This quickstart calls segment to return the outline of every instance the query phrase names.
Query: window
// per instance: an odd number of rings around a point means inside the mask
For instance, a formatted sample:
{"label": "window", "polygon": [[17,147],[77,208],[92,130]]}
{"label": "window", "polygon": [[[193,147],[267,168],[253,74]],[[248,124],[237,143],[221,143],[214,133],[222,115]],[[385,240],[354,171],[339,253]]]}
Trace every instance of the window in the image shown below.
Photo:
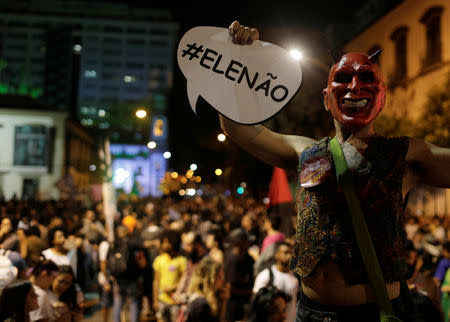
{"label": "window", "polygon": [[123,28],[121,27],[108,25],[104,27],[104,31],[107,32],[122,32],[123,30]]}
{"label": "window", "polygon": [[170,33],[166,30],[157,29],[153,29],[149,32],[153,35],[165,36],[169,34]]}
{"label": "window", "polygon": [[168,41],[164,40],[151,40],[151,46],[160,47],[167,47],[168,45]]}
{"label": "window", "polygon": [[391,35],[390,39],[394,42],[395,50],[395,62],[394,71],[391,77],[391,81],[395,84],[403,80],[407,77],[407,38],[408,28],[404,26],[396,29]]}
{"label": "window", "polygon": [[103,52],[103,54],[113,56],[121,56],[122,54],[121,50],[119,49],[113,50],[115,49],[105,49]]}
{"label": "window", "polygon": [[144,45],[145,43],[145,39],[128,39],[127,42],[130,45]]}
{"label": "window", "polygon": [[426,55],[423,60],[424,66],[428,66],[441,61],[441,17],[443,9],[442,7],[433,7],[428,9],[422,17],[420,22],[425,25],[426,35]]}
{"label": "window", "polygon": [[142,34],[146,33],[146,32],[145,28],[133,27],[129,27],[128,29],[128,33]]}

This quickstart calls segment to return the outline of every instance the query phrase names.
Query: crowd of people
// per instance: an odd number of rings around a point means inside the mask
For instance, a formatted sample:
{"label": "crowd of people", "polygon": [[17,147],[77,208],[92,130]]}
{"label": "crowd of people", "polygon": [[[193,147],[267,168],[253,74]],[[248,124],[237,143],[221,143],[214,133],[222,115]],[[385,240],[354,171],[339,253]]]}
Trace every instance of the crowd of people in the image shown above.
{"label": "crowd of people", "polygon": [[[114,240],[110,240],[101,202],[87,207],[83,203],[69,200],[53,201],[14,200],[0,202],[1,227],[0,232],[0,321],[80,321],[96,307],[101,307],[103,321],[122,321],[126,318],[132,321],[295,321],[297,299],[302,295],[300,278],[289,269],[296,216],[293,204],[287,212],[271,208],[248,196],[232,197],[218,193],[207,197],[144,199],[119,199],[114,228]],[[406,213],[404,226],[407,236],[404,255],[410,272],[408,283],[411,289],[427,296],[437,310],[441,311],[448,321],[450,297],[450,216],[414,216]],[[92,307],[91,298],[86,294],[98,294],[97,305]]]}

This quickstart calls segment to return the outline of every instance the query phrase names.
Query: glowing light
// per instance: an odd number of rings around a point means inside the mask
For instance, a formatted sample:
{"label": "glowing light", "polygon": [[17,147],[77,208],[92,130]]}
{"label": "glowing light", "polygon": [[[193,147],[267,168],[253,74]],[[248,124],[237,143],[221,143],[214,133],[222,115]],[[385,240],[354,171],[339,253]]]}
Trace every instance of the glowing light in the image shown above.
{"label": "glowing light", "polygon": [[302,53],[297,49],[293,49],[289,51],[291,52],[290,53],[293,58],[298,61],[300,61],[303,57]]}
{"label": "glowing light", "polygon": [[183,196],[187,193],[186,192],[184,189],[180,189],[179,191],[179,195],[182,196]]}
{"label": "glowing light", "polygon": [[82,46],[80,44],[76,44],[73,46],[73,50],[78,53],[80,53],[82,49]]}
{"label": "glowing light", "polygon": [[101,108],[98,112],[98,116],[100,117],[104,117],[106,115],[106,111],[102,109]]}
{"label": "glowing light", "polygon": [[203,180],[202,179],[200,176],[196,176],[198,177],[195,177],[195,181],[198,183],[199,183]]}
{"label": "glowing light", "polygon": [[238,188],[237,189],[237,193],[241,195],[244,193],[244,188],[240,187]]}
{"label": "glowing light", "polygon": [[194,196],[196,194],[196,190],[191,188],[186,190],[186,194],[190,196]]}
{"label": "glowing light", "polygon": [[84,76],[87,78],[95,78],[96,76],[96,71],[94,70],[87,70],[84,72]]}
{"label": "glowing light", "polygon": [[190,166],[190,170],[194,171],[198,169],[196,168],[198,168],[196,164],[191,164]]}
{"label": "glowing light", "polygon": [[215,172],[216,175],[218,176],[222,175],[223,171],[220,169],[216,169]]}
{"label": "glowing light", "polygon": [[231,192],[230,190],[225,190],[224,194],[226,195],[224,196],[230,196]]}
{"label": "glowing light", "polygon": [[168,152],[164,152],[163,156],[166,160],[167,159],[171,158],[171,153],[167,151]]}
{"label": "glowing light", "polygon": [[96,165],[92,164],[89,166],[89,170],[91,171],[95,171],[96,169]]}
{"label": "glowing light", "polygon": [[190,179],[193,177],[194,171],[190,170],[188,170],[186,174],[186,176],[189,180]]}
{"label": "glowing light", "polygon": [[136,111],[136,117],[137,117],[141,119],[146,117],[147,116],[147,112],[145,110],[141,109],[140,109]]}
{"label": "glowing light", "polygon": [[242,182],[240,183],[240,187],[241,187],[245,189],[247,186],[246,182]]}
{"label": "glowing light", "polygon": [[217,136],[218,141],[223,142],[226,140],[226,136],[222,133]]}
{"label": "glowing light", "polygon": [[187,178],[186,177],[182,177],[180,181],[181,181],[182,184],[186,184],[187,182]]}
{"label": "glowing light", "polygon": [[266,197],[263,199],[263,201],[264,205],[268,205],[270,202],[270,198]]}
{"label": "glowing light", "polygon": [[172,178],[175,179],[178,177],[178,173],[176,172],[172,172],[171,175]]}
{"label": "glowing light", "polygon": [[124,77],[124,82],[129,83],[134,82],[136,81],[136,77],[127,75],[125,76]]}
{"label": "glowing light", "polygon": [[115,183],[120,184],[124,183],[130,176],[130,172],[122,168],[118,168],[115,172],[114,179]]}
{"label": "glowing light", "polygon": [[148,141],[147,147],[150,149],[155,149],[157,145],[154,141],[150,141],[149,143]]}

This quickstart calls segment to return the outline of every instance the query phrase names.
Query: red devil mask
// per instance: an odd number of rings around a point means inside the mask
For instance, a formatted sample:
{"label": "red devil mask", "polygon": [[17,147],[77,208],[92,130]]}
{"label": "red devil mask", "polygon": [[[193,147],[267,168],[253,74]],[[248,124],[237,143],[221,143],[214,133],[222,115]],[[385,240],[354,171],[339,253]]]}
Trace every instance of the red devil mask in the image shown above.
{"label": "red devil mask", "polygon": [[358,130],[371,124],[381,111],[384,105],[385,101],[386,88],[382,81],[381,72],[376,62],[376,60],[381,51],[379,51],[370,56],[362,53],[351,52],[344,55],[334,64],[330,72],[327,88],[323,90],[324,98],[324,102],[327,110],[331,112],[332,116],[344,127],[350,130]]}

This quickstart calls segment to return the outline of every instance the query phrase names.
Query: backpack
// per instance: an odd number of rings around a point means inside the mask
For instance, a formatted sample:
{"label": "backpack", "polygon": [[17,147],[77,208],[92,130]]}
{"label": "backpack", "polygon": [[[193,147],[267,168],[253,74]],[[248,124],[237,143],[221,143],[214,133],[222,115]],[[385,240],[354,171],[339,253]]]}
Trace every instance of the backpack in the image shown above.
{"label": "backpack", "polygon": [[129,254],[128,243],[124,240],[113,244],[113,247],[110,248],[107,255],[107,267],[109,274],[115,278],[122,277],[127,273],[128,268]]}
{"label": "backpack", "polygon": [[2,292],[5,287],[13,281],[17,276],[18,271],[17,267],[14,266],[12,262],[9,258],[10,250],[0,249],[0,293]]}
{"label": "backpack", "polygon": [[265,269],[269,268],[273,265],[276,264],[275,254],[276,250],[276,243],[273,243],[266,247],[266,248],[263,253],[262,253],[254,264],[253,267],[253,272],[254,276],[256,276],[262,271]]}

